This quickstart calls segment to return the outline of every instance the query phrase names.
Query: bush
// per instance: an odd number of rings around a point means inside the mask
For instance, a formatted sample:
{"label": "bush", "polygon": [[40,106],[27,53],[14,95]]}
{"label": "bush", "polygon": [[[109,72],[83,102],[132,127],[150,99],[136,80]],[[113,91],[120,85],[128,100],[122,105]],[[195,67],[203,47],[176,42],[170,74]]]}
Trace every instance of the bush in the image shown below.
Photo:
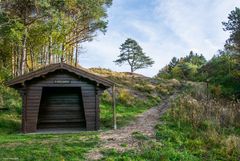
{"label": "bush", "polygon": [[181,95],[179,99],[176,99],[175,104],[174,102],[174,107],[171,111],[173,116],[182,121],[185,121],[190,123],[195,127],[200,127],[208,121],[213,123],[220,128],[221,127],[228,127],[232,126],[239,127],[239,123],[235,121],[238,117],[240,113],[239,109],[240,105],[239,103],[230,102],[222,104],[221,101],[217,101],[214,99],[206,100],[208,99],[202,99],[200,100],[196,99],[189,95],[185,94],[186,95]]}
{"label": "bush", "polygon": [[175,79],[172,79],[168,80],[169,84],[167,84],[173,87],[180,87],[181,86],[181,82],[180,84],[179,80]]}
{"label": "bush", "polygon": [[145,84],[134,84],[133,88],[142,92],[152,93],[155,89],[155,86],[151,84],[143,83]]}
{"label": "bush", "polygon": [[234,155],[232,154],[236,153],[240,154],[240,138],[234,135],[230,135],[226,140],[224,140],[223,144],[225,145],[226,151],[228,155]]}
{"label": "bush", "polygon": [[157,85],[156,88],[156,90],[159,94],[164,95],[169,95],[170,94],[170,90],[164,85]]}
{"label": "bush", "polygon": [[16,90],[9,88],[3,85],[0,85],[0,109],[2,108],[11,110],[15,110],[19,112],[21,111],[21,98],[19,94]]}
{"label": "bush", "polygon": [[108,91],[104,91],[101,96],[101,101],[104,103],[111,103],[112,101],[112,97]]}
{"label": "bush", "polygon": [[0,85],[0,133],[5,134],[15,133],[19,131],[20,127],[20,120],[21,108],[21,98],[19,94],[14,90],[3,85]]}
{"label": "bush", "polygon": [[122,104],[126,105],[130,106],[128,105],[133,105],[135,102],[135,98],[128,90],[124,89],[118,89],[118,91],[117,100]]}

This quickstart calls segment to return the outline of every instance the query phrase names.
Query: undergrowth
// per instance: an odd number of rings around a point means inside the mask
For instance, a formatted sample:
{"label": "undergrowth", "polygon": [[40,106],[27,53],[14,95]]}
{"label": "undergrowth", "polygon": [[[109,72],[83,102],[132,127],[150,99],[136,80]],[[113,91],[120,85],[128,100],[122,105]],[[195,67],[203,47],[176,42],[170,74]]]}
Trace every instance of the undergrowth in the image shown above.
{"label": "undergrowth", "polygon": [[240,158],[240,135],[239,118],[240,108],[239,103],[234,102],[230,102],[226,100],[219,100],[208,98],[206,98],[206,93],[204,93],[204,87],[200,86],[196,87],[187,88],[188,92],[180,95],[177,99],[173,100],[171,108],[161,117],[161,123],[156,126],[156,134],[155,139],[147,140],[149,139],[142,139],[138,149],[125,151],[126,152],[117,152],[115,149],[104,151],[103,150],[104,160],[160,160],[174,160],[195,161],[210,160],[208,161],[221,160],[225,160],[238,161]]}

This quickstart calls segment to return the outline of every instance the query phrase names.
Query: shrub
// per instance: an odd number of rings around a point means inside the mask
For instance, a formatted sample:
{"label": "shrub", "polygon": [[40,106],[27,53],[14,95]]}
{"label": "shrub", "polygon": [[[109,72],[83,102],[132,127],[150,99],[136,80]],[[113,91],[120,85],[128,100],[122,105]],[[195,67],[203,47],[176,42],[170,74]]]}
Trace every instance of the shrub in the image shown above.
{"label": "shrub", "polygon": [[233,155],[233,153],[237,153],[240,154],[240,138],[234,135],[230,135],[226,140],[224,140],[223,144],[225,145],[226,151],[228,155]]}
{"label": "shrub", "polygon": [[219,85],[215,85],[211,87],[211,91],[214,95],[219,97],[222,93],[221,86]]}
{"label": "shrub", "polygon": [[104,91],[101,96],[101,101],[104,103],[111,103],[112,101],[112,97],[108,91]]}
{"label": "shrub", "polygon": [[134,83],[133,88],[142,92],[144,92],[151,93],[155,91],[155,86],[152,84],[145,82],[140,82],[135,84]]}
{"label": "shrub", "polygon": [[181,86],[181,82],[180,84],[179,80],[175,79],[172,79],[168,80],[170,86],[175,87],[180,87]]}
{"label": "shrub", "polygon": [[170,90],[164,85],[157,85],[156,87],[156,91],[162,95],[169,95],[170,94]]}
{"label": "shrub", "polygon": [[239,123],[235,121],[238,117],[240,114],[239,108],[237,107],[240,107],[240,103],[236,103],[230,102],[222,104],[221,101],[216,101],[215,99],[205,100],[207,99],[202,99],[198,100],[189,95],[185,94],[180,96],[181,99],[176,99],[175,103],[172,105],[177,109],[172,109],[172,115],[179,119],[183,121],[186,121],[190,123],[195,127],[200,127],[207,121],[214,123],[217,126],[221,127],[225,127],[234,126],[239,127]]}
{"label": "shrub", "polygon": [[17,91],[7,87],[3,85],[0,85],[0,108],[8,109],[11,110],[15,110],[19,112],[21,111],[21,98],[19,94],[18,92],[17,94]]}
{"label": "shrub", "polygon": [[128,90],[124,89],[118,89],[118,95],[117,97],[118,101],[122,104],[129,105],[127,106],[132,105],[135,103],[135,98]]}

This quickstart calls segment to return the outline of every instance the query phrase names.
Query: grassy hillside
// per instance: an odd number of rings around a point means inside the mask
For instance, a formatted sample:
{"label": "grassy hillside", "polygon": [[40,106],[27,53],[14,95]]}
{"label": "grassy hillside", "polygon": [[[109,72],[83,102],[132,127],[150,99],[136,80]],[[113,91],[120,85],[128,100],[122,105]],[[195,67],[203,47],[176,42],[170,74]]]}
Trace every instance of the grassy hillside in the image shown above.
{"label": "grassy hillside", "polygon": [[[206,85],[201,83],[183,82],[181,83],[176,80],[169,80],[150,78],[137,74],[112,72],[106,69],[95,68],[90,70],[95,73],[101,74],[117,83],[117,122],[119,127],[128,126],[126,125],[137,117],[137,116],[151,107],[159,104],[166,98],[177,90],[182,91],[177,98],[171,101],[171,108],[163,115],[155,129],[155,138],[150,138],[139,132],[132,133],[132,138],[138,142],[139,148],[120,152],[113,149],[102,149],[103,160],[187,160],[191,161],[196,160],[239,160],[240,154],[240,119],[239,103],[221,99],[207,98]],[[37,134],[23,135],[19,133],[20,125],[21,103],[19,95],[14,90],[1,86],[1,94],[0,131],[0,158],[13,158],[21,160],[85,160],[85,154],[94,148],[100,148],[99,132],[82,132],[75,134]],[[112,126],[111,95],[111,90],[107,90],[102,94],[100,107],[101,109],[101,129],[105,131],[109,130]],[[122,146],[127,147],[124,143]]]}
{"label": "grassy hillside", "polygon": [[159,125],[156,126],[156,133],[155,138],[149,138],[140,133],[136,134],[132,134],[138,141],[141,149],[135,150],[131,150],[123,152],[118,152],[113,149],[109,150],[103,151],[105,157],[104,160],[176,160],[193,161],[210,160],[208,161],[217,160],[225,160],[238,161],[240,156],[240,111],[239,112],[240,103],[232,102],[225,100],[207,99],[204,87],[204,85],[191,83],[182,94],[180,94],[178,98],[172,101],[172,106],[159,121]]}
{"label": "grassy hillside", "polygon": [[[89,70],[94,73],[99,74],[113,81],[117,84],[116,88],[117,98],[117,105],[116,109],[117,109],[118,126],[120,127],[125,125],[131,121],[139,114],[151,107],[158,105],[161,101],[163,99],[169,95],[171,95],[176,89],[181,87],[180,81],[174,80],[169,80],[149,78],[139,74],[134,74],[127,72],[115,72],[107,69],[99,68],[92,68]],[[101,98],[101,103],[100,107],[101,111],[101,116],[102,128],[107,128],[111,127],[112,122],[111,121],[112,117],[111,104],[111,91],[105,91]]]}
{"label": "grassy hillside", "polygon": [[[76,134],[32,134],[26,135],[20,134],[21,110],[21,99],[19,95],[16,91],[1,85],[0,96],[0,158],[6,159],[33,160],[84,160],[84,155],[90,150],[99,145],[99,132],[83,132]],[[166,81],[164,80],[157,80],[139,75],[133,75],[129,73],[119,73],[104,69],[96,69],[97,68],[90,70],[109,78],[117,83],[117,123],[119,127],[125,126],[131,121],[136,118],[137,115],[145,111],[151,107],[160,104],[162,99],[173,92],[175,88],[180,86],[180,82],[173,80]],[[101,110],[100,117],[101,115],[101,129],[106,130],[110,129],[112,126],[112,114],[110,90],[104,92],[101,98],[101,102],[100,106]]]}

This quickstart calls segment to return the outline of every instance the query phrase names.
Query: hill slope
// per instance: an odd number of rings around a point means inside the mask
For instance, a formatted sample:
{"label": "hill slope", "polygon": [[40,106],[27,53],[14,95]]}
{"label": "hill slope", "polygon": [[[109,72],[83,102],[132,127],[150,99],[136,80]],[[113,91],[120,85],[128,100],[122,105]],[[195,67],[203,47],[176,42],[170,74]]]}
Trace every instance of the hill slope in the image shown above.
{"label": "hill slope", "polygon": [[[99,132],[83,132],[76,134],[37,134],[25,135],[19,134],[21,118],[21,99],[17,92],[2,85],[0,85],[0,107],[1,105],[0,114],[0,158],[13,158],[21,160],[84,160],[86,152],[100,145]],[[137,116],[150,108],[159,104],[163,98],[173,93],[174,89],[180,86],[179,82],[175,80],[171,81],[159,80],[142,76],[143,75],[133,75],[130,73],[123,73],[113,72],[108,70],[95,68],[90,70],[103,75],[116,82],[117,84],[117,123],[119,128],[125,126],[137,118]],[[101,103],[100,107],[101,111],[101,129],[108,130],[112,128],[112,121],[111,98],[110,94],[111,90],[104,92],[101,98]]]}

